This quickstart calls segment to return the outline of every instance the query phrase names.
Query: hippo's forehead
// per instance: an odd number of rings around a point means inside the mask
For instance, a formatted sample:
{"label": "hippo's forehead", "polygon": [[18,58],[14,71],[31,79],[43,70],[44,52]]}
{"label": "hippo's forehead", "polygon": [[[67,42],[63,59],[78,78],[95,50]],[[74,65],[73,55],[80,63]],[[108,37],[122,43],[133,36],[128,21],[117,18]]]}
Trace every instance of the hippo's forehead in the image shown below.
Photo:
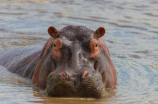
{"label": "hippo's forehead", "polygon": [[88,41],[93,38],[94,34],[93,30],[90,29],[83,26],[69,26],[65,27],[59,31],[59,38],[66,44],[68,44],[70,41],[71,43],[76,41],[80,42],[84,42]]}

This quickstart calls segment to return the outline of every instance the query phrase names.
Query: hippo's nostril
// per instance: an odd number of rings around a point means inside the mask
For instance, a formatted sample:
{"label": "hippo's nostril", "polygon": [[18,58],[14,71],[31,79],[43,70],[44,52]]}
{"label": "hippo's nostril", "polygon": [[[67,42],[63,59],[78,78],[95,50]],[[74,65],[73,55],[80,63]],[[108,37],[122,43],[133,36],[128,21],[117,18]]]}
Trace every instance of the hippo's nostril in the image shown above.
{"label": "hippo's nostril", "polygon": [[87,77],[89,73],[86,71],[85,70],[82,77],[84,78]]}
{"label": "hippo's nostril", "polygon": [[66,74],[63,70],[60,74],[62,77],[66,78],[67,75]]}

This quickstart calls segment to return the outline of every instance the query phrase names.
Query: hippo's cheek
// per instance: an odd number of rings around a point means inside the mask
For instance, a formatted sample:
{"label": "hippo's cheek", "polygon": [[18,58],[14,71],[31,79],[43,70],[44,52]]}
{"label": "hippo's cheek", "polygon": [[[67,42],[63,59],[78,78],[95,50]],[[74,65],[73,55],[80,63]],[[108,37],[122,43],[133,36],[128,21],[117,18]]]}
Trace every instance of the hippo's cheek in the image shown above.
{"label": "hippo's cheek", "polygon": [[105,96],[106,92],[105,94],[105,88],[103,86],[101,79],[101,75],[97,73],[93,73],[92,75],[89,75],[81,79],[82,78],[76,78],[75,80],[71,80],[71,78],[64,78],[63,76],[59,75],[56,73],[51,73],[48,77],[47,85],[46,90],[45,89],[47,95],[49,96],[58,97],[89,97],[100,98],[104,96]]}

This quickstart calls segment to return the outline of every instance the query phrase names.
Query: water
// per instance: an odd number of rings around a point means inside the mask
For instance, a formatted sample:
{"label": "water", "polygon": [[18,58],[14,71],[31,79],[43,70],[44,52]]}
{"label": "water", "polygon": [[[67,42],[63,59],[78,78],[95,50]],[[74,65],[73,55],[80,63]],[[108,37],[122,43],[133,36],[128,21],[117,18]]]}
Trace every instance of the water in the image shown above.
{"label": "water", "polygon": [[83,98],[54,98],[45,96],[42,91],[34,87],[30,84],[30,80],[23,78],[11,73],[7,72],[4,67],[0,66],[0,102],[4,104],[11,103],[25,103],[32,104],[36,103],[61,104],[69,103],[84,104],[125,104],[129,103],[148,104],[157,104],[158,102],[158,45],[157,47],[158,41],[158,0],[119,0],[115,1],[107,0],[0,0],[0,50],[11,47],[22,45],[29,45],[46,41],[50,37],[47,33],[47,28],[52,25],[59,29],[63,28],[64,26],[71,25],[81,25],[86,26],[94,30],[101,26],[106,27],[106,35],[102,38],[108,46],[111,53],[111,56],[117,70],[118,77],[118,81],[117,88],[114,94],[110,97],[105,98],[96,100],[97,99]]}

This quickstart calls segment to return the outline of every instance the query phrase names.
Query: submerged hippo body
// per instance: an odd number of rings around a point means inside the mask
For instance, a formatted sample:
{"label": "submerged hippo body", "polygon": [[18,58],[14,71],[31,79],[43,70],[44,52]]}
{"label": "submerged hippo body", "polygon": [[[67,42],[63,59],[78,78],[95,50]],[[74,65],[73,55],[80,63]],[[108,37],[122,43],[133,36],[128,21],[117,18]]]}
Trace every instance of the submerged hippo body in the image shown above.
{"label": "submerged hippo body", "polygon": [[105,95],[105,88],[111,88],[116,86],[117,82],[117,77],[115,68],[111,60],[109,51],[106,45],[101,38],[105,33],[105,29],[102,27],[98,28],[95,32],[83,26],[68,26],[58,31],[52,26],[48,27],[48,32],[51,37],[48,40],[42,50],[42,45],[37,45],[20,48],[13,48],[4,50],[0,55],[0,64],[4,66],[9,70],[14,73],[16,73],[24,77],[28,77],[32,80],[32,84],[36,85],[43,89],[45,89],[46,93],[50,96],[59,97],[89,97],[100,98]]}

